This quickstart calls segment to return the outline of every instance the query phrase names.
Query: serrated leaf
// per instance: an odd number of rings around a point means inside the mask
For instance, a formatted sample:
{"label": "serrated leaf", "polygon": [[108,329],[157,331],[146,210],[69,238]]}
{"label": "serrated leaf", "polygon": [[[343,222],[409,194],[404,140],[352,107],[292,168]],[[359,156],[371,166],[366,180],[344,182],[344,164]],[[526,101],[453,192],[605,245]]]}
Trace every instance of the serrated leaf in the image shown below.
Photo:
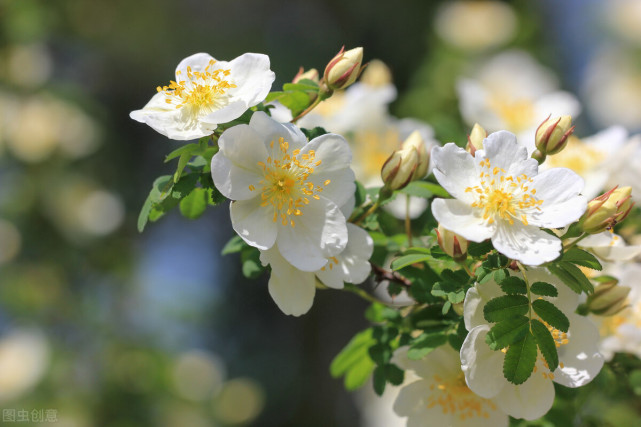
{"label": "serrated leaf", "polygon": [[422,358],[438,347],[446,343],[447,341],[447,335],[443,334],[423,334],[414,340],[410,347],[407,354],[409,359],[413,360],[417,360]]}
{"label": "serrated leaf", "polygon": [[536,341],[533,335],[527,330],[522,340],[510,345],[506,353],[503,366],[503,373],[505,378],[512,383],[517,385],[523,383],[529,378],[533,371],[537,357],[537,348]]}
{"label": "serrated leaf", "polygon": [[429,254],[408,254],[410,255],[405,255],[398,258],[391,262],[391,266],[394,271],[398,270],[413,264],[426,261],[432,258]]}
{"label": "serrated leaf", "polygon": [[573,276],[564,269],[557,264],[551,262],[547,267],[550,272],[556,276],[567,286],[573,291],[579,295],[582,291],[582,287]]}
{"label": "serrated leaf", "polygon": [[389,345],[378,343],[369,348],[369,355],[374,362],[378,365],[382,365],[389,362],[392,356],[392,351]]}
{"label": "serrated leaf", "polygon": [[181,177],[183,173],[185,167],[191,158],[192,157],[191,153],[186,152],[188,153],[182,153],[179,157],[179,159],[176,171],[173,177],[174,183],[177,183],[178,181]]}
{"label": "serrated leaf", "polygon": [[328,131],[321,127],[315,127],[312,129],[301,128],[301,131],[305,134],[306,138],[310,141],[319,136],[320,136],[324,135],[328,133]]}
{"label": "serrated leaf", "polygon": [[200,187],[196,187],[185,197],[180,201],[179,210],[183,216],[189,219],[196,219],[203,214],[208,204],[208,191]]}
{"label": "serrated leaf", "polygon": [[536,319],[532,319],[531,329],[532,333],[542,354],[545,359],[550,370],[552,373],[557,367],[559,362],[558,358],[558,354],[555,342],[548,328],[543,323]]}
{"label": "serrated leaf", "polygon": [[242,272],[245,277],[250,279],[254,279],[261,275],[264,269],[261,262],[259,258],[260,254],[258,250],[252,247],[247,247],[241,252]]}
{"label": "serrated leaf", "polygon": [[529,319],[525,316],[520,316],[499,322],[492,327],[486,336],[486,342],[492,350],[497,350],[505,348],[522,339],[527,331],[529,326]]}
{"label": "serrated leaf", "polygon": [[536,282],[531,285],[530,289],[532,293],[542,296],[557,297],[558,295],[558,291],[555,286],[549,283],[543,282]]}
{"label": "serrated leaf", "polygon": [[490,240],[486,240],[483,242],[477,243],[473,242],[469,242],[468,250],[468,254],[473,257],[480,257],[484,255],[493,250],[493,246]]}
{"label": "serrated leaf", "polygon": [[[165,175],[157,178],[152,185],[152,188],[142,207],[138,218],[137,225],[138,231],[142,233],[149,219],[155,220],[151,218],[154,213],[154,205],[158,204],[167,197],[172,187],[171,176]],[[161,211],[158,217],[162,216],[163,212]]]}
{"label": "serrated leaf", "polygon": [[242,250],[248,246],[240,236],[236,235],[226,243],[221,252],[221,255],[226,255],[240,252]]}
{"label": "serrated leaf", "polygon": [[510,276],[501,282],[499,284],[502,290],[507,294],[527,294],[527,288],[526,284],[524,280],[518,277],[514,276]]}
{"label": "serrated leaf", "polygon": [[[190,143],[178,148],[170,153],[166,156],[164,162],[166,163],[184,154],[189,154],[194,152],[200,149],[200,143]],[[206,137],[207,139],[210,137]]]}
{"label": "serrated leaf", "polygon": [[384,392],[387,382],[384,370],[382,366],[378,366],[374,369],[373,376],[373,388],[377,395],[381,396]]}
{"label": "serrated leaf", "polygon": [[494,280],[497,284],[501,284],[505,279],[509,277],[509,274],[506,269],[499,269],[494,272],[493,276]]}
{"label": "serrated leaf", "polygon": [[390,363],[383,366],[383,369],[385,373],[386,380],[391,384],[397,386],[403,383],[404,377],[404,371],[399,368],[395,365]]}
{"label": "serrated leaf", "polygon": [[559,263],[561,267],[573,277],[579,285],[582,291],[584,291],[589,294],[594,292],[594,288],[592,284],[585,274],[575,265],[571,263],[562,261]]}
{"label": "serrated leaf", "polygon": [[529,311],[529,302],[528,298],[522,295],[505,295],[490,300],[486,304],[483,309],[484,318],[489,322],[498,322],[509,319],[513,317],[524,315]]}
{"label": "serrated leaf", "polygon": [[583,250],[576,247],[574,247],[569,250],[563,254],[562,261],[568,262],[586,267],[595,270],[602,271],[602,265],[595,256],[588,252]]}
{"label": "serrated leaf", "polygon": [[536,313],[540,318],[551,326],[563,332],[568,332],[569,325],[569,321],[565,314],[549,301],[541,299],[537,299],[532,303],[532,307]]}

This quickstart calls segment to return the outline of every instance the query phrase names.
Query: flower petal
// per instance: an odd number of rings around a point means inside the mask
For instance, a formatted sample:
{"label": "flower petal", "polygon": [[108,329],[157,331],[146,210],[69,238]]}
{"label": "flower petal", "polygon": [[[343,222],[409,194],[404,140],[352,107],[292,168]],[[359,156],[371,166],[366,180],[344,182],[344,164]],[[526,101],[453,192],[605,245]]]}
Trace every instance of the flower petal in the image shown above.
{"label": "flower petal", "polygon": [[305,135],[294,124],[282,124],[272,119],[265,113],[261,111],[257,111],[251,117],[249,126],[259,135],[264,142],[266,149],[270,150],[269,146],[272,141],[276,142],[282,137],[288,143],[291,150],[296,149],[301,149],[307,142]]}
{"label": "flower petal", "polygon": [[263,177],[255,171],[241,168],[233,164],[229,158],[225,157],[223,153],[220,152],[213,156],[211,166],[211,172],[212,178],[216,187],[224,196],[233,200],[245,200],[253,198],[260,194],[259,182]]}
{"label": "flower petal", "polygon": [[555,377],[554,381],[565,386],[574,388],[582,386],[590,382],[600,371],[604,363],[604,358],[598,351],[599,332],[597,328],[590,319],[574,314],[567,314],[570,321],[570,326],[568,334],[568,343],[558,348],[559,360],[563,365],[562,369],[560,366],[554,372]]}
{"label": "flower petal", "polygon": [[258,163],[265,162],[268,156],[268,152],[265,146],[263,136],[250,126],[241,124],[226,130],[221,136],[219,140],[220,151],[234,164],[239,167],[253,172],[262,174],[262,170]]}
{"label": "flower petal", "polygon": [[438,181],[449,194],[458,199],[470,204],[474,202],[474,197],[470,192],[466,192],[466,188],[478,185],[479,181],[476,170],[474,158],[467,152],[453,143],[449,143],[442,147],[434,147],[431,152],[431,158],[434,166],[433,172]]}
{"label": "flower petal", "polygon": [[268,284],[269,293],[283,313],[290,315],[299,316],[308,312],[313,303],[315,292],[315,278],[313,273],[298,270],[286,261],[279,252],[276,246],[267,251],[261,252],[261,262],[263,260],[271,265],[272,271]]}
{"label": "flower petal", "polygon": [[532,266],[536,266],[555,259],[560,255],[562,247],[560,239],[534,226],[526,226],[517,221],[511,225],[507,223],[499,223],[496,229],[496,232],[492,238],[492,243],[497,250],[508,257],[520,261],[524,264]]}
{"label": "flower petal", "polygon": [[232,78],[237,87],[230,92],[236,98],[242,100],[246,108],[254,106],[265,99],[270,90],[275,79],[275,73],[270,70],[270,60],[268,56],[263,54],[250,53],[246,53],[229,62]]}
{"label": "flower petal", "polygon": [[307,205],[302,215],[296,217],[296,223],[295,227],[279,225],[278,236],[278,246],[283,257],[296,267],[304,271],[315,271],[326,265],[328,257],[336,255],[344,249],[347,243],[347,232],[346,221],[336,204],[321,196],[319,200],[314,200]]}
{"label": "flower petal", "polygon": [[504,358],[504,354],[499,351],[492,351],[484,340],[490,329],[489,325],[485,324],[476,327],[471,330],[467,336],[461,348],[460,352],[461,368],[465,375],[466,382],[469,388],[475,393],[484,398],[492,398],[499,394],[508,383],[502,374],[502,369]]}
{"label": "flower petal", "polygon": [[277,224],[272,221],[271,207],[261,207],[261,197],[255,197],[248,200],[241,200],[230,203],[230,212],[233,228],[240,237],[251,246],[264,250],[271,248],[275,243],[277,235]]}
{"label": "flower petal", "polygon": [[316,171],[308,177],[307,182],[311,182],[316,187],[322,188],[322,195],[336,204],[341,207],[353,197],[356,188],[354,172],[348,168],[333,171],[317,173]]}
{"label": "flower petal", "polygon": [[547,413],[550,409],[554,401],[555,393],[552,381],[542,376],[541,373],[533,373],[526,382],[518,386],[510,383],[508,383],[498,395],[495,400],[500,409],[512,417],[530,420],[538,419]]}
{"label": "flower petal", "polygon": [[532,208],[527,215],[529,223],[540,227],[557,228],[563,227],[579,219],[588,206],[585,197],[578,194],[583,190],[584,182],[582,178],[568,168],[553,168],[545,171],[532,178],[531,187],[536,189],[536,198],[544,202],[539,206],[540,210]]}
{"label": "flower petal", "polygon": [[506,175],[517,176],[524,174],[528,176],[533,176],[537,174],[538,166],[538,162],[528,157],[526,148],[517,142],[516,136],[510,132],[504,131],[499,131],[489,135],[483,142],[484,149],[479,151],[476,159],[486,158],[490,160],[492,168],[498,167],[506,170]]}
{"label": "flower petal", "polygon": [[495,225],[487,225],[483,219],[478,216],[479,211],[456,199],[435,199],[432,203],[432,212],[437,221],[447,229],[456,233],[474,242],[480,242],[489,238],[494,234]]}
{"label": "flower petal", "polygon": [[343,282],[355,284],[359,284],[367,279],[371,271],[371,267],[368,261],[373,252],[373,240],[365,230],[353,224],[347,223],[348,241],[344,250],[335,257],[339,260],[339,264],[329,268],[330,262],[320,270],[316,272],[317,277],[327,286],[338,289],[343,288]]}
{"label": "flower petal", "polygon": [[[192,72],[195,71],[201,72],[205,70],[212,60],[216,61],[212,56],[206,53],[197,53],[183,59],[176,68],[176,81],[184,80],[187,78],[188,70],[188,66]],[[220,61],[216,64],[225,63],[222,61]]]}

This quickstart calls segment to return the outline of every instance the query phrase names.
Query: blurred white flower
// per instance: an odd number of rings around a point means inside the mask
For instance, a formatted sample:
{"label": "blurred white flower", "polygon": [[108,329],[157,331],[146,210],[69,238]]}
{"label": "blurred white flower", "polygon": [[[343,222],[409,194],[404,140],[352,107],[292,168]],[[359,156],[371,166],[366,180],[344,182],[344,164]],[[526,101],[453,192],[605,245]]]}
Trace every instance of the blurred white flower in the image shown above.
{"label": "blurred white flower", "polygon": [[50,353],[49,345],[43,333],[35,329],[14,329],[0,339],[0,401],[4,402],[15,399],[29,391],[38,384],[49,365]]}
{"label": "blurred white flower", "polygon": [[438,36],[446,42],[458,48],[469,50],[481,50],[503,45],[512,39],[515,33],[517,25],[517,18],[510,5],[497,1],[450,1],[442,4],[436,12],[435,23],[435,29]]}
{"label": "blurred white flower", "polygon": [[602,11],[605,15],[605,20],[611,30],[624,39],[638,45],[641,45],[641,27],[638,22],[641,22],[641,2],[634,0],[607,0],[600,3]]}
{"label": "blurred white flower", "polygon": [[612,262],[623,261],[628,261],[641,254],[641,245],[627,245],[622,237],[610,231],[605,231],[601,233],[590,235],[576,244],[579,246],[589,250],[604,261]]}
{"label": "blurred white flower", "polygon": [[535,149],[535,131],[539,124],[550,116],[560,116],[569,115],[576,118],[582,108],[576,98],[571,93],[559,91],[557,79],[551,72],[540,65],[528,54],[522,51],[507,51],[494,57],[477,69],[473,78],[463,78],[458,81],[457,88],[460,103],[459,107],[464,120],[471,126],[478,122],[489,132],[505,129],[518,135],[519,142],[525,145],[530,153]]}
{"label": "blurred white flower", "polygon": [[131,112],[130,117],[139,122],[147,124],[155,130],[171,139],[180,140],[192,140],[212,134],[218,125],[238,118],[249,108],[256,105],[265,99],[276,76],[270,69],[269,57],[262,54],[246,53],[229,62],[216,60],[207,53],[198,53],[183,59],[176,68],[176,80],[170,82],[169,86],[158,87],[157,92],[142,109]]}
{"label": "blurred white flower", "polygon": [[51,56],[47,48],[42,44],[36,42],[31,44],[21,44],[11,45],[6,52],[7,56],[5,60],[8,79],[13,83],[20,86],[29,87],[36,87],[46,82],[50,77],[53,67]]}

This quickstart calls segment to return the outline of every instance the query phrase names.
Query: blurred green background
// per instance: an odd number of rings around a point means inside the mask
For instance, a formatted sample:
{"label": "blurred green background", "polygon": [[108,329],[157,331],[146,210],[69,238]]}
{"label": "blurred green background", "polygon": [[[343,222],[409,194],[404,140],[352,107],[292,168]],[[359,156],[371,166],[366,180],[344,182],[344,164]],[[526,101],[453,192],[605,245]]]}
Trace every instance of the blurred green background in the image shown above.
{"label": "blurred green background", "polygon": [[[585,85],[590,64],[605,51],[618,54],[629,66],[639,95],[640,34],[620,32],[602,13],[603,2],[592,0],[506,2],[512,11],[509,35],[485,46],[449,38],[443,28],[443,2],[420,0],[374,3],[370,1],[146,0],[0,0],[0,414],[4,423],[23,421],[21,425],[47,425],[55,418],[58,426],[365,426],[358,399],[328,374],[329,363],[355,332],[365,327],[364,303],[352,295],[333,291],[319,292],[311,312],[299,319],[282,315],[267,293],[266,277],[250,282],[242,277],[237,256],[220,257],[220,249],[233,234],[226,207],[210,210],[198,221],[188,221],[173,213],[138,234],[135,220],[156,176],[173,172],[174,165],[162,163],[165,155],[179,145],[129,118],[129,111],[141,108],[160,85],[168,84],[180,59],[199,51],[227,61],[247,51],[269,54],[276,76],[275,91],[292,78],[300,66],[322,68],[341,47],[365,47],[365,60],[380,59],[390,66],[400,97],[390,106],[395,116],[420,118],[433,126],[440,141],[463,140],[469,129],[461,120],[455,89],[456,76],[471,71],[482,58],[511,46],[525,49],[558,74],[563,87],[592,102]],[[616,386],[616,372],[609,372],[599,396],[619,400],[618,412],[637,420],[640,402],[620,398],[633,394]],[[580,117],[579,128],[586,135],[622,117],[599,114],[598,106]],[[641,129],[639,106],[636,117],[627,110],[624,124],[632,131]],[[465,25],[453,32],[465,36]]]}

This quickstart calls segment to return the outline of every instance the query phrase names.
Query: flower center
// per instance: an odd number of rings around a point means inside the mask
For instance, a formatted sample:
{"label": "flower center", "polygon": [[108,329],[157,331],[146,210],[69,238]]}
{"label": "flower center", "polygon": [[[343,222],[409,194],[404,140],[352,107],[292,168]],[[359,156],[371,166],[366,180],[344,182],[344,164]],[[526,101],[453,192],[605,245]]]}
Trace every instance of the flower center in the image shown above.
{"label": "flower center", "polygon": [[528,187],[534,181],[525,174],[514,177],[506,174],[504,169],[497,167],[492,167],[489,158],[478,163],[481,168],[479,178],[481,178],[480,185],[466,188],[465,192],[472,192],[477,200],[470,206],[482,209],[482,216],[490,225],[498,219],[508,221],[511,226],[516,218],[524,224],[528,225],[526,210],[533,208],[540,210],[540,205],[544,202],[535,197],[536,189]]}
{"label": "flower center", "polygon": [[506,124],[507,129],[516,132],[524,131],[530,128],[535,117],[535,113],[533,104],[530,100],[524,99],[514,100],[506,99],[502,97],[495,97],[490,102],[490,108],[493,109]]}
{"label": "flower center", "polygon": [[165,103],[175,105],[176,109],[180,109],[184,107],[190,107],[197,112],[209,113],[223,106],[227,101],[228,94],[225,93],[230,89],[237,86],[229,81],[230,69],[212,69],[216,61],[212,59],[203,71],[192,71],[192,67],[187,66],[187,80],[179,80],[181,76],[181,71],[176,71],[178,82],[170,81],[169,86],[157,87],[157,91],[165,94]]}
{"label": "flower center", "polygon": [[[281,225],[295,227],[294,217],[303,215],[304,206],[310,203],[310,199],[319,200],[323,187],[330,183],[329,179],[324,181],[321,187],[308,180],[315,167],[321,165],[321,160],[315,160],[315,150],[310,150],[305,154],[300,155],[301,149],[296,149],[289,153],[289,144],[281,136],[275,149],[275,141],[271,141],[272,155],[267,157],[266,162],[257,162],[263,171],[263,179],[258,183],[262,185],[261,193],[262,207],[271,206],[273,210],[273,222],[281,221]],[[253,185],[249,185],[250,192],[257,190]]]}
{"label": "flower center", "polygon": [[604,153],[588,144],[582,143],[580,139],[572,136],[570,137],[566,146],[562,151],[553,156],[549,156],[546,161],[549,167],[567,167],[583,177],[588,172],[595,169],[604,159]]}
{"label": "flower center", "polygon": [[426,404],[428,408],[432,408],[438,405],[441,407],[443,414],[451,414],[458,417],[462,420],[477,417],[489,418],[489,411],[494,411],[498,408],[492,401],[480,397],[471,391],[466,385],[463,372],[456,377],[448,380],[444,379],[438,375],[434,375],[433,382],[430,386],[432,393],[427,396]]}

